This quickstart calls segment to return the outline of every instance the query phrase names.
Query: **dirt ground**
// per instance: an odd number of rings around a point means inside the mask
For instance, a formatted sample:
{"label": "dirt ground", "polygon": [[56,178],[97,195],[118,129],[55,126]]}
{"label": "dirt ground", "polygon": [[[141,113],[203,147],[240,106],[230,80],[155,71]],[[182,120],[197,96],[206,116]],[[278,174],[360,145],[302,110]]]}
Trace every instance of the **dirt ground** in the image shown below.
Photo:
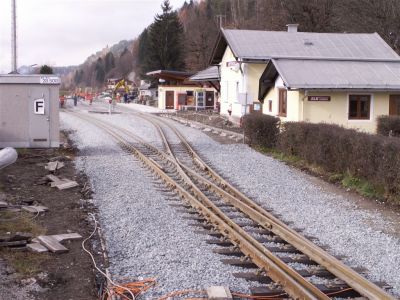
{"label": "dirt ground", "polygon": [[[83,236],[82,240],[66,241],[62,243],[69,249],[68,253],[57,254],[51,253],[38,254],[22,250],[12,250],[0,247],[0,299],[79,299],[86,300],[97,299],[97,292],[102,280],[96,277],[90,256],[82,250],[81,244],[84,238],[88,237],[93,229],[93,225],[88,218],[88,213],[93,211],[86,177],[82,174],[76,174],[73,162],[74,150],[68,143],[64,135],[64,147],[57,149],[40,150],[36,149],[25,149],[19,150],[19,157],[16,163],[0,171],[0,195],[9,203],[17,205],[42,205],[48,207],[49,211],[41,214],[32,220],[34,215],[15,213],[16,220],[4,221],[5,217],[4,212],[0,212],[0,235],[17,231],[29,232],[36,236],[40,234],[58,234],[76,232]],[[65,162],[65,167],[59,170],[56,175],[77,181],[80,185],[71,189],[63,190],[51,188],[49,184],[40,184],[40,180],[50,172],[44,168],[44,164],[52,160],[57,160]],[[98,235],[87,243],[89,248],[95,254],[98,264],[102,264],[102,255]]]}

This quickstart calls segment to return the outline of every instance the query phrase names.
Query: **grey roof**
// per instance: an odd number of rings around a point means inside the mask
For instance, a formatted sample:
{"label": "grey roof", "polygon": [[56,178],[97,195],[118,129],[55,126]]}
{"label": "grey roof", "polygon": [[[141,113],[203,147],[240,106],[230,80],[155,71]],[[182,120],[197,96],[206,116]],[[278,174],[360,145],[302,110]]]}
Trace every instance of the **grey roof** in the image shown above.
{"label": "grey roof", "polygon": [[391,61],[387,62],[377,61],[373,62],[369,61],[342,61],[320,60],[279,59],[275,59],[271,61],[287,87],[294,89],[358,89],[391,90],[400,90],[400,61],[396,62]]}
{"label": "grey roof", "polygon": [[211,66],[204,70],[200,71],[194,75],[189,78],[190,81],[218,81],[220,80],[220,76],[218,67],[216,66]]}
{"label": "grey roof", "polygon": [[376,33],[365,34],[345,33],[321,33],[299,32],[294,33],[274,31],[240,30],[227,30],[222,30],[223,36],[236,57],[249,60],[265,60],[271,58],[290,57],[305,58],[331,58],[364,59],[400,59],[400,58],[382,38]]}

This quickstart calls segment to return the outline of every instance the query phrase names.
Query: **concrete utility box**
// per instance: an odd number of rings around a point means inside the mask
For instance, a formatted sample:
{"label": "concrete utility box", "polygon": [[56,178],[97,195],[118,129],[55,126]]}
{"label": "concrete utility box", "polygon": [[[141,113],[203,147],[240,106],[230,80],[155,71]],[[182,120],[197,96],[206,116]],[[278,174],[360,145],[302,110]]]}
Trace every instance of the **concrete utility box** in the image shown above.
{"label": "concrete utility box", "polygon": [[59,94],[60,78],[52,75],[16,75],[0,75],[0,148],[8,147],[25,148],[40,148],[59,147],[60,142],[59,133]]}

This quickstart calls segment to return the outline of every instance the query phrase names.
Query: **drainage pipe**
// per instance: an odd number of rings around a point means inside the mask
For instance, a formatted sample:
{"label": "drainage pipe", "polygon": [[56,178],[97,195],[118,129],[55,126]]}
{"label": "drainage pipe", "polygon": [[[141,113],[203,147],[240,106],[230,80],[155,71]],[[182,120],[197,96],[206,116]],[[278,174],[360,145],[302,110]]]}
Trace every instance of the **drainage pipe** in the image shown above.
{"label": "drainage pipe", "polygon": [[18,156],[17,152],[14,148],[8,147],[1,150],[0,151],[0,169],[2,169],[12,164],[17,160]]}

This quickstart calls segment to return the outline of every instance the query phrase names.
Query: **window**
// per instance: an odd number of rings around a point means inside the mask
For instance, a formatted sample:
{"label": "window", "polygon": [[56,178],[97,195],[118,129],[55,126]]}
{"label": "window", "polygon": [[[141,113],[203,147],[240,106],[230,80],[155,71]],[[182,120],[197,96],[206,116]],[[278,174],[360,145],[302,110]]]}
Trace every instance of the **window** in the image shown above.
{"label": "window", "polygon": [[370,112],[371,96],[369,95],[350,95],[349,98],[349,119],[352,120],[352,119],[357,120],[369,120],[370,118]]}
{"label": "window", "polygon": [[287,115],[287,90],[285,89],[280,89],[279,92],[279,116],[286,117]]}
{"label": "window", "polygon": [[200,107],[198,106],[202,107],[204,106],[205,94],[204,92],[197,92],[197,106]]}
{"label": "window", "polygon": [[268,102],[269,112],[272,112],[272,100],[269,100]]}

